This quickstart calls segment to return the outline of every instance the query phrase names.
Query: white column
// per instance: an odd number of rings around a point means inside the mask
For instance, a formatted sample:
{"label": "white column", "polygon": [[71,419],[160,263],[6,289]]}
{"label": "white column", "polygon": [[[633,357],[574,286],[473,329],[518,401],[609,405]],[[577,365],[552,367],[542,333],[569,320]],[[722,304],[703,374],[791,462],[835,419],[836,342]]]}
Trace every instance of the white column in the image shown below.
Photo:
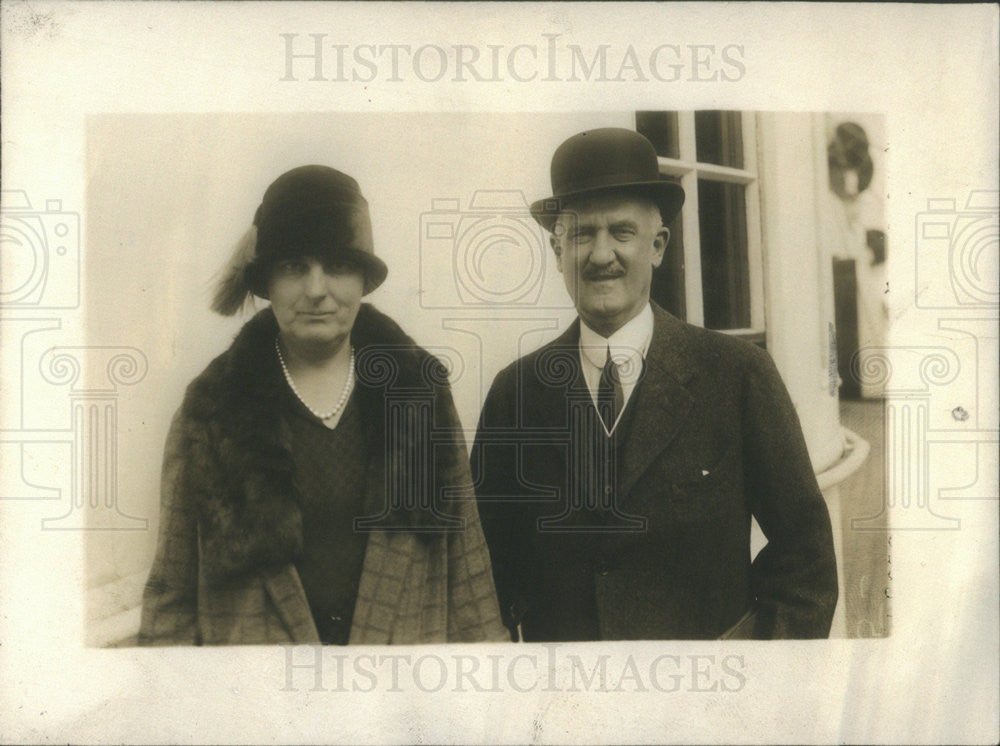
{"label": "white column", "polygon": [[768,349],[784,379],[799,416],[815,470],[821,472],[839,460],[845,447],[839,421],[831,268],[828,249],[823,240],[822,197],[827,181],[822,117],[805,114],[768,113],[759,115],[760,128],[758,140],[761,188],[764,273]]}

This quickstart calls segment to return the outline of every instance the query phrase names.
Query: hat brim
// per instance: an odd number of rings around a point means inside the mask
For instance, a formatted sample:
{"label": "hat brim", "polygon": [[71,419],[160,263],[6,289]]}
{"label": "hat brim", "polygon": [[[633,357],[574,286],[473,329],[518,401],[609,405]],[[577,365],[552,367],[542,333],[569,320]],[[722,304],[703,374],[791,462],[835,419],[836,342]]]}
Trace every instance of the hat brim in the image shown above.
{"label": "hat brim", "polygon": [[[373,254],[359,249],[349,248],[341,248],[333,252],[326,250],[313,252],[303,251],[300,255],[307,256],[313,253],[329,256],[334,255],[345,260],[356,262],[362,268],[365,280],[364,289],[364,295],[371,293],[383,283],[387,276],[388,270],[387,266],[380,258]],[[249,269],[251,281],[251,293],[263,299],[268,299],[267,287],[271,265],[276,261],[287,258],[287,256],[280,256],[263,263],[254,262]]]}
{"label": "hat brim", "polygon": [[662,180],[654,182],[646,181],[602,186],[563,194],[536,201],[529,208],[531,214],[538,223],[549,232],[553,232],[558,217],[564,210],[567,203],[586,197],[609,193],[620,192],[640,195],[650,199],[659,207],[664,225],[672,220],[680,210],[685,200],[685,193],[680,185],[672,181]]}

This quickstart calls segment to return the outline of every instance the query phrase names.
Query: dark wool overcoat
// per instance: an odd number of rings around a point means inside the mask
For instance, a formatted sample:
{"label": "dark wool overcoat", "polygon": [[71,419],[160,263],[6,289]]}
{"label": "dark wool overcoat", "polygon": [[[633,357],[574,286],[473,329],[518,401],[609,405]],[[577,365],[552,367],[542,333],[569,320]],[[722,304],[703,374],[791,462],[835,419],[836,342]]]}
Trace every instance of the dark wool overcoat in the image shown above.
{"label": "dark wool overcoat", "polygon": [[[271,309],[264,309],[244,326],[229,349],[192,382],[170,428],[163,466],[160,528],[156,557],[144,594],[139,644],[248,644],[320,642],[295,563],[302,550],[302,522],[286,417],[288,391],[273,345],[279,329]],[[476,510],[463,437],[442,363],[418,346],[389,318],[365,303],[360,310],[351,337],[357,360],[357,391],[367,433],[368,454],[365,523],[355,528],[369,532],[350,636],[351,644],[412,643],[508,639],[499,615],[487,550]]]}
{"label": "dark wool overcoat", "polygon": [[[830,518],[811,465],[796,411],[769,355],[755,345],[681,322],[654,304],[654,329],[642,377],[625,411],[634,407],[604,501],[590,514],[583,508],[595,489],[584,454],[594,435],[580,432],[579,406],[593,408],[579,365],[579,321],[553,342],[513,363],[497,375],[485,403],[473,452],[473,473],[505,625],[528,641],[579,639],[815,638],[828,636],[838,591]],[[751,562],[750,517],[755,516],[769,542]]]}

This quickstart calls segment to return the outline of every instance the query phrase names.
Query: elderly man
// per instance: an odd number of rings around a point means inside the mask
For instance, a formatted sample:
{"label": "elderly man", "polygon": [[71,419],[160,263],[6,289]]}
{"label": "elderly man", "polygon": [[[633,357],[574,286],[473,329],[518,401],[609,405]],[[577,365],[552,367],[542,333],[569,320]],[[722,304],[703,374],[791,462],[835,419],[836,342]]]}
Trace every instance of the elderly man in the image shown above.
{"label": "elderly man", "polygon": [[[747,342],[683,323],[649,301],[652,272],[661,263],[670,234],[663,224],[677,215],[685,196],[679,185],[660,178],[654,149],[643,136],[625,129],[600,129],[574,135],[555,151],[551,171],[554,197],[532,204],[532,215],[546,230],[579,319],[560,337],[499,372],[484,403],[473,454],[473,474],[504,621],[514,640],[537,641],[621,639],[814,638],[828,635],[838,592],[830,519],[813,472],[795,409],[768,354]],[[751,562],[750,518],[755,516],[769,542]]]}

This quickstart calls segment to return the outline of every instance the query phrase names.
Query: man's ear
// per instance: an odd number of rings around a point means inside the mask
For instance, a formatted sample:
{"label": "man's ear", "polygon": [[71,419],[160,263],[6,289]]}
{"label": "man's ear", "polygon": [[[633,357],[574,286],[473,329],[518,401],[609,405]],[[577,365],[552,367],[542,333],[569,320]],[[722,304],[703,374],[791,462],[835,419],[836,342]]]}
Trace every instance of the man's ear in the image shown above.
{"label": "man's ear", "polygon": [[665,226],[661,226],[653,240],[653,254],[652,264],[654,268],[660,266],[664,257],[666,248],[669,242],[670,232]]}
{"label": "man's ear", "polygon": [[562,251],[560,241],[554,234],[549,236],[550,245],[555,253],[557,268],[561,274],[563,270],[562,263]]}

